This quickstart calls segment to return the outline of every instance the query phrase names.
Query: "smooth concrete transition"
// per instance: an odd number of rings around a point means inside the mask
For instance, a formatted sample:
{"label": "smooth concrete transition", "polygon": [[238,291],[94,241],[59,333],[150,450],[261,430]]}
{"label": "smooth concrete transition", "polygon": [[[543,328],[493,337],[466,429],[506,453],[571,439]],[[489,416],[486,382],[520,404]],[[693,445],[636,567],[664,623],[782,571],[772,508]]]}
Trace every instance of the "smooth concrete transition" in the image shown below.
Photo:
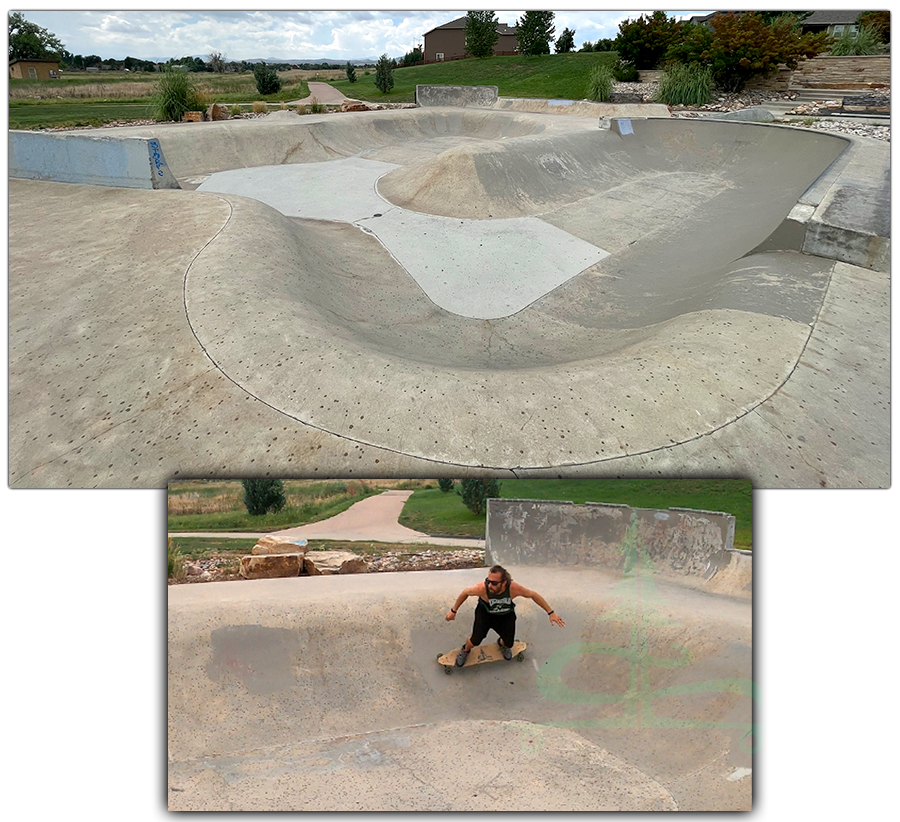
{"label": "smooth concrete transition", "polygon": [[[418,476],[507,471],[517,474],[748,476],[757,487],[882,486],[889,484],[888,278],[879,271],[890,245],[884,229],[888,191],[872,206],[864,193],[882,190],[890,147],[825,134],[766,125],[676,119],[620,119],[602,130],[597,119],[474,109],[429,108],[214,123],[106,130],[111,137],[158,141],[177,180],[188,191],[148,191],[10,180],[10,484],[14,486],[163,486],[172,476],[248,476],[268,472],[306,476]],[[79,215],[48,232],[34,201],[55,212]],[[871,268],[841,262],[837,249]]]}
{"label": "smooth concrete transition", "polygon": [[628,574],[585,567],[510,567],[514,579],[542,594],[567,623],[565,629],[552,626],[543,611],[529,600],[517,600],[517,636],[528,644],[525,661],[504,661],[445,674],[435,657],[458,646],[472,628],[473,602],[468,600],[453,623],[444,618],[457,593],[483,579],[486,570],[373,574],[170,586],[168,593],[168,804],[170,810],[453,811],[751,810],[753,757],[760,740],[755,733],[751,605],[746,597],[729,597],[680,584],[637,565]]}

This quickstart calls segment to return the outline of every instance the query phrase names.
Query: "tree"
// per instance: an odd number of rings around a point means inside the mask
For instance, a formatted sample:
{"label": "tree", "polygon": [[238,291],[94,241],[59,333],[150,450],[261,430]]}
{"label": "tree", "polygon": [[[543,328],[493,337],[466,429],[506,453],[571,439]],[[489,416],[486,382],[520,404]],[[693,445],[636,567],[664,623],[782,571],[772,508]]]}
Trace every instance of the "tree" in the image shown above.
{"label": "tree", "polygon": [[442,492],[446,493],[452,491],[455,484],[455,480],[451,478],[443,478],[438,480],[439,487]]}
{"label": "tree", "polygon": [[467,508],[477,515],[483,515],[486,510],[486,499],[499,497],[501,483],[495,479],[462,479],[457,490]]}
{"label": "tree", "polygon": [[348,61],[345,68],[346,77],[350,83],[356,82],[356,74],[355,67]]}
{"label": "tree", "polygon": [[423,61],[423,55],[420,47],[416,46],[412,50],[408,52],[400,59],[399,63],[400,67],[413,66]]}
{"label": "tree", "polygon": [[665,59],[683,63],[697,63],[710,67],[715,85],[727,92],[740,92],[752,77],[769,75],[777,71],[779,63],[795,70],[801,61],[826,51],[830,46],[828,33],[802,34],[790,16],[781,16],[768,26],[762,16],[752,12],[738,14],[730,12],[718,15],[711,20],[711,29],[701,25],[687,25],[683,27],[680,41],[670,46]]}
{"label": "tree", "polygon": [[253,73],[258,92],[262,95],[269,95],[274,94],[280,91],[282,87],[282,82],[275,71],[262,62],[254,64]]}
{"label": "tree", "polygon": [[859,15],[858,22],[859,26],[869,25],[875,27],[879,34],[882,42],[886,43],[890,43],[890,12],[885,10],[880,11],[866,11]]}
{"label": "tree", "polygon": [[266,514],[270,510],[274,512],[280,511],[286,505],[283,483],[281,479],[243,479],[242,483],[244,490],[244,504],[251,516],[258,516]]}
{"label": "tree", "polygon": [[574,30],[565,27],[563,32],[555,43],[555,49],[556,53],[568,53],[574,51],[574,42],[575,30]]}
{"label": "tree", "polygon": [[494,48],[499,37],[497,30],[498,22],[494,11],[470,11],[466,14],[465,37],[465,50],[467,54],[477,58],[485,58],[493,55]]}
{"label": "tree", "polygon": [[387,54],[383,54],[376,63],[374,84],[381,92],[386,94],[393,88],[394,82],[392,71],[392,61],[388,58]]}
{"label": "tree", "polygon": [[[642,15],[635,20],[628,19],[619,24],[619,32],[615,41],[615,49],[622,60],[634,64],[637,69],[656,69],[662,62],[670,46],[678,42],[684,26],[673,18],[668,18],[664,11],[656,11],[650,16]],[[703,25],[694,28],[705,28]]]}
{"label": "tree", "polygon": [[213,52],[208,55],[207,64],[211,71],[218,73],[225,73],[226,63],[225,55],[219,52]]}
{"label": "tree", "polygon": [[555,15],[552,11],[526,11],[516,23],[519,52],[525,55],[533,55],[550,54],[550,46],[555,30],[554,22]]}
{"label": "tree", "polygon": [[21,12],[13,12],[8,14],[9,54],[9,60],[24,59],[60,59],[65,47],[58,37],[46,29],[28,21]]}

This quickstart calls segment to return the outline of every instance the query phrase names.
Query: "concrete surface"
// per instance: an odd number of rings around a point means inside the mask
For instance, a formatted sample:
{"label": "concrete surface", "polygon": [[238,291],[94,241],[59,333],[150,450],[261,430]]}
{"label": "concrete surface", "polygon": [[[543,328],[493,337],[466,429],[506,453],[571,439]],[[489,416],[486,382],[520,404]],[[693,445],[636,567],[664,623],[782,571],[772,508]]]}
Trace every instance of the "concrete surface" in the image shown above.
{"label": "concrete surface", "polygon": [[168,593],[168,794],[170,810],[413,810],[417,811],[648,810],[750,810],[754,739],[751,603],[675,584],[639,565],[627,576],[591,568],[513,567],[513,578],[539,591],[568,624],[559,630],[533,602],[518,600],[518,637],[528,643],[525,662],[503,662],[445,675],[435,658],[458,645],[471,628],[472,600],[463,605],[455,623],[443,618],[459,591],[483,578],[484,569],[271,580],[171,586]]}
{"label": "concrete surface", "polygon": [[309,94],[304,98],[289,102],[287,105],[310,104],[315,99],[318,103],[329,104],[339,104],[348,98],[339,90],[326,82],[308,81]]}
{"label": "concrete surface", "polygon": [[[750,476],[757,487],[884,486],[889,483],[888,279],[883,273],[777,247],[805,241],[818,212],[833,244],[867,224],[869,244],[885,250],[887,145],[765,125],[633,119],[630,134],[598,129],[596,119],[492,111],[432,109],[107,130],[111,135],[159,139],[171,169],[187,190],[220,171],[282,165],[296,197],[347,206],[355,222],[289,216],[246,196],[185,190],[148,192],[21,180],[10,180],[10,484],[14,486],[163,486],[173,476],[253,475],[261,469],[301,476],[428,476],[479,472],[599,476],[642,472],[697,476]],[[416,243],[414,230],[401,237],[399,257],[361,226],[356,196],[368,209],[378,197],[391,217],[416,225],[426,215],[481,222],[483,238],[504,220],[528,218],[610,254],[554,287],[542,283],[548,264],[535,256],[523,281],[539,282],[541,295],[507,317],[474,318],[476,299],[450,310],[434,303],[408,268],[444,262],[460,274],[466,251]],[[346,172],[350,160],[361,176],[370,163],[391,166],[372,192]],[[288,175],[297,168],[334,185],[326,195]],[[80,215],[46,231],[44,211]],[[506,249],[493,254],[492,274],[509,270]],[[804,224],[793,218],[807,198],[814,213]],[[865,192],[882,192],[875,206]]]}
{"label": "concrete surface", "polygon": [[435,85],[416,85],[415,100],[417,106],[424,107],[431,106],[452,107],[463,106],[489,107],[498,101],[498,87],[486,85],[479,86]]}

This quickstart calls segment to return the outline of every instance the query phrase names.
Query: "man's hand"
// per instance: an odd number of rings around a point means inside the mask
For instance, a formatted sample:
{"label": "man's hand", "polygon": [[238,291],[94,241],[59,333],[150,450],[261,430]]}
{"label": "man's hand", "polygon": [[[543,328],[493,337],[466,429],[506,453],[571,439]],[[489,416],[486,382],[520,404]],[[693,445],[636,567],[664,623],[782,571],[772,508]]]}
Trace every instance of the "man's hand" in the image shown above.
{"label": "man's hand", "polygon": [[446,615],[445,618],[446,621],[451,621],[455,620],[455,618],[456,614],[451,610],[449,610]]}
{"label": "man's hand", "polygon": [[563,619],[559,615],[554,612],[549,615],[551,623],[558,625],[560,627],[565,627],[565,623]]}

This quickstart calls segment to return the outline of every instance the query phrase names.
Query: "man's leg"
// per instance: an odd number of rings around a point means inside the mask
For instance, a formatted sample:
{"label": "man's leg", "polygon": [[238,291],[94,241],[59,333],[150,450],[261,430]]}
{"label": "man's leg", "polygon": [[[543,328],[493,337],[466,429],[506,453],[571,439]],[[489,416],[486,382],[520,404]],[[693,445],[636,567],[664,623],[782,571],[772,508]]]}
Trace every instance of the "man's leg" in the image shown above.
{"label": "man's leg", "polygon": [[516,616],[515,611],[498,617],[495,624],[495,628],[500,636],[500,645],[504,658],[508,660],[512,658],[512,654],[511,649],[515,641],[515,636]]}
{"label": "man's leg", "polygon": [[483,641],[489,629],[489,619],[487,614],[483,612],[481,608],[476,607],[472,634],[466,641],[459,653],[455,664],[460,667],[464,665],[467,655],[472,649]]}

